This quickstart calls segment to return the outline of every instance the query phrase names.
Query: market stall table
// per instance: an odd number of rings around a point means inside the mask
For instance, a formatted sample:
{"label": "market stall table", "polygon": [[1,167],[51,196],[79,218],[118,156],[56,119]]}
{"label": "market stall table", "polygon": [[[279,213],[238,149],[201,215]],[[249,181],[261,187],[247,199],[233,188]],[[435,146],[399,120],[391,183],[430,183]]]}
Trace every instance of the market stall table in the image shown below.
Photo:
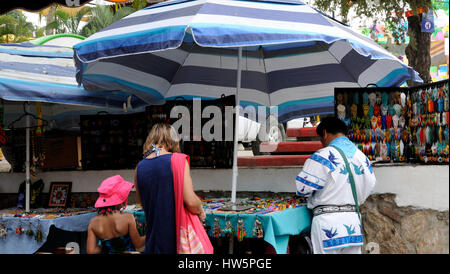
{"label": "market stall table", "polygon": [[[206,214],[205,226],[209,227],[208,236],[215,238],[224,236],[229,237],[230,233],[239,239],[248,238],[262,238],[268,243],[273,246],[277,254],[286,254],[290,235],[297,235],[309,230],[311,225],[312,217],[311,211],[307,207],[303,200],[295,198],[279,200],[267,199],[238,199],[236,206],[239,211],[227,208],[231,206],[230,199],[215,198],[202,201]],[[142,229],[145,225],[145,215],[141,208],[137,206],[138,210],[129,210],[134,215],[137,221],[138,227]],[[258,232],[258,225],[262,230]]]}
{"label": "market stall table", "polygon": [[32,254],[39,250],[45,243],[49,235],[50,227],[54,225],[57,228],[65,231],[76,232],[80,232],[87,231],[91,219],[98,214],[94,209],[79,209],[75,208],[67,209],[44,209],[40,208],[25,214],[23,210],[12,209],[0,210],[0,254]]}

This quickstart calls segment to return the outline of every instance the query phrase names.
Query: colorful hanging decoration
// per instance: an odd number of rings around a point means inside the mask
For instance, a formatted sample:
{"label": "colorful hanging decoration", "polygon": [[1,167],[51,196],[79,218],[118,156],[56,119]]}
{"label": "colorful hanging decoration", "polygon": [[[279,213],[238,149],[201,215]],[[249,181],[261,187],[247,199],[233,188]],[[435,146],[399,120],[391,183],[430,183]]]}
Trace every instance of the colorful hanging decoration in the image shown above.
{"label": "colorful hanging decoration", "polygon": [[264,237],[264,233],[261,222],[256,217],[254,224],[253,230],[252,233],[253,237],[259,238],[259,239]]}
{"label": "colorful hanging decoration", "polygon": [[43,239],[43,234],[41,230],[41,225],[39,219],[38,221],[37,230],[35,236],[35,241],[36,239],[37,243],[41,243]]}
{"label": "colorful hanging decoration", "polygon": [[0,223],[0,238],[6,239],[8,233],[7,228],[3,223]]}
{"label": "colorful hanging decoration", "polygon": [[[340,104],[337,110],[338,118],[344,121],[350,120],[347,137],[367,156],[370,161],[399,162],[449,163],[448,134],[449,105],[448,80],[415,87],[405,88],[381,88],[369,93],[365,89],[354,91],[345,90],[348,98],[353,98],[353,102],[348,102],[349,106]],[[344,92],[337,89],[336,94]],[[363,104],[354,104],[359,100]],[[338,100],[341,104],[344,100]]]}
{"label": "colorful hanging decoration", "polygon": [[219,220],[218,218],[214,218],[214,223],[213,234],[215,238],[219,238],[221,234],[222,230],[221,231]]}
{"label": "colorful hanging decoration", "polygon": [[238,219],[237,224],[237,238],[240,243],[244,238],[247,235],[245,230],[244,223],[243,219]]}
{"label": "colorful hanging decoration", "polygon": [[434,33],[434,15],[432,10],[427,10],[429,11],[425,13],[422,13],[422,24],[421,31],[424,32],[430,33]]}
{"label": "colorful hanging decoration", "polygon": [[18,227],[16,229],[16,234],[20,235],[24,234],[25,230],[22,226],[21,222],[19,222]]}
{"label": "colorful hanging decoration", "polygon": [[35,234],[33,230],[32,231],[32,226],[31,222],[29,222],[28,229],[25,234],[30,237],[34,237]]}
{"label": "colorful hanging decoration", "polygon": [[226,236],[231,238],[232,236],[233,238],[234,233],[234,229],[230,221],[227,221],[226,224],[225,228],[222,231],[222,233]]}
{"label": "colorful hanging decoration", "polygon": [[420,7],[415,10],[409,10],[403,13],[401,12],[394,12],[393,10],[392,14],[394,14],[399,17],[405,16],[406,17],[410,17],[415,15],[419,15],[425,13],[428,8],[426,7]]}

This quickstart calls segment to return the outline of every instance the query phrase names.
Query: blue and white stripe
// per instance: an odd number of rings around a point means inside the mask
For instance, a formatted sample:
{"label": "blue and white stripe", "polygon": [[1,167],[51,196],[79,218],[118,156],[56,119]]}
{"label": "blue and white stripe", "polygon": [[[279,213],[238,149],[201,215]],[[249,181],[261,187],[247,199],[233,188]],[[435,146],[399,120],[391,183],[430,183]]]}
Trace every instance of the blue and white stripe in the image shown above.
{"label": "blue and white stripe", "polygon": [[130,103],[132,107],[139,107],[147,104],[137,97],[128,93],[116,91],[109,92],[99,91],[87,91],[83,88],[79,86],[75,79],[76,71],[73,58],[73,50],[65,47],[36,45],[28,43],[20,44],[0,44],[0,98],[11,101],[37,101],[42,102],[103,107],[122,108],[124,103],[127,104],[130,96]]}
{"label": "blue and white stripe", "polygon": [[361,235],[349,235],[351,236],[347,236],[336,238],[325,240],[323,240],[323,249],[326,251],[348,247],[353,246],[362,246],[363,244],[363,236]]}
{"label": "blue and white stripe", "polygon": [[333,172],[335,169],[331,162],[327,159],[321,156],[316,152],[317,153],[312,154],[309,159],[313,160],[325,166]]}
{"label": "blue and white stripe", "polygon": [[323,188],[324,187],[316,183],[314,183],[306,179],[299,176],[297,176],[296,179],[296,181],[302,183],[318,190]]}
{"label": "blue and white stripe", "polygon": [[144,9],[122,19],[74,46],[76,62],[79,70],[77,78],[88,90],[113,90],[122,89],[132,93],[149,103],[162,103],[164,99],[180,96],[197,96],[213,98],[236,93],[237,47],[243,47],[241,99],[258,105],[279,106],[279,120],[284,121],[292,118],[316,114],[333,114],[333,95],[335,87],[364,87],[371,83],[381,86],[399,86],[407,80],[421,81],[418,74],[370,39],[331,19],[299,1],[213,0],[178,0],[164,2]]}

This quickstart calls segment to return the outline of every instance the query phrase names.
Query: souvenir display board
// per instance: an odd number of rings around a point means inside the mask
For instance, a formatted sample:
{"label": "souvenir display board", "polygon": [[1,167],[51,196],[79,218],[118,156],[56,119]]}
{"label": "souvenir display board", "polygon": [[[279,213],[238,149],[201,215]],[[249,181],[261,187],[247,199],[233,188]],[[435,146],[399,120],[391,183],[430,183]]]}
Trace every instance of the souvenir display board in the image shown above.
{"label": "souvenir display board", "polygon": [[51,207],[67,207],[70,200],[71,189],[72,183],[70,182],[52,182],[50,188],[49,197],[49,201],[48,206]]}
{"label": "souvenir display board", "polygon": [[[226,121],[225,108],[227,106],[235,107],[235,96],[228,96],[215,100],[201,100],[201,113],[195,114],[193,108],[194,104],[194,100],[186,100],[180,97],[175,100],[168,101],[163,105],[150,106],[146,107],[147,127],[149,131],[155,123],[167,123],[174,124],[177,120],[181,118],[181,114],[174,118],[170,118],[170,113],[173,108],[177,106],[184,106],[189,110],[190,118],[190,134],[189,139],[183,138],[180,143],[180,148],[182,152],[190,156],[191,167],[232,168],[233,152],[234,122],[234,114],[233,121]],[[206,141],[200,136],[198,136],[199,140],[194,139],[193,121],[197,116],[202,117],[203,110],[208,106],[216,106],[220,108],[222,123],[222,141],[213,140],[211,141]],[[201,118],[201,129],[203,129],[204,125],[214,117],[208,118]],[[232,140],[226,141],[226,136],[227,131]]]}
{"label": "souvenir display board", "polygon": [[[163,105],[146,106],[146,112],[130,114],[117,114],[99,113],[95,115],[80,115],[82,151],[82,166],[83,170],[117,169],[135,168],[137,164],[142,158],[144,144],[148,134],[154,124],[159,123],[175,123],[180,117],[170,118],[170,112],[174,106],[184,106],[189,110],[190,120],[190,140],[181,140],[180,145],[181,151],[190,156],[191,167],[231,168],[233,156],[233,144],[234,130],[233,123],[226,124],[225,117],[225,106],[234,106],[235,102],[234,96],[229,96],[214,100],[201,100],[201,111],[208,106],[219,106],[222,116],[222,141],[206,141],[202,139],[194,142],[193,121],[194,117],[193,106],[193,100],[184,100],[183,98],[167,102]],[[201,129],[212,118],[201,118]],[[227,130],[232,141],[225,141]]]}
{"label": "souvenir display board", "polygon": [[145,112],[140,113],[128,114],[119,114],[111,115],[107,113],[100,113],[96,115],[80,115],[80,124],[82,148],[82,167],[84,170],[111,169],[134,169],[142,157],[142,148],[147,134],[147,130],[145,120]]}
{"label": "souvenir display board", "polygon": [[[289,240],[289,235],[297,235],[310,229],[312,218],[311,212],[306,206],[306,198],[294,196],[294,197],[282,199],[264,199],[256,198],[237,199],[236,210],[232,210],[231,203],[229,198],[221,198],[203,199],[202,202],[206,215],[206,219],[204,223],[206,231],[210,238],[217,238],[224,237],[229,239],[231,244],[234,239],[240,242],[245,238],[257,238],[262,239],[272,245],[278,254],[282,254],[286,253]],[[145,215],[140,206],[131,208],[127,208],[135,217],[138,227],[145,227]]]}
{"label": "souvenir display board", "polygon": [[410,123],[409,123],[412,141],[411,146],[412,154],[416,162],[429,163],[433,164],[440,163],[449,163],[449,80],[434,83],[427,86],[410,88]]}
{"label": "souvenir display board", "polygon": [[437,164],[449,162],[449,142],[448,138],[449,100],[448,80],[407,88],[380,88],[376,87],[360,88],[335,88],[335,112],[337,117],[345,122],[349,129],[348,136],[371,161],[380,162],[403,162]]}

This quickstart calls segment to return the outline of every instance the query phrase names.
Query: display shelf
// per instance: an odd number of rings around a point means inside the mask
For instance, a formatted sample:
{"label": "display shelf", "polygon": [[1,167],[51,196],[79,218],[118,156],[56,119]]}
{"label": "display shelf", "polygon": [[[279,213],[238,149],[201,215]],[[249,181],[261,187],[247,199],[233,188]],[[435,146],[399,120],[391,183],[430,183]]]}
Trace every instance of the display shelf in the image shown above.
{"label": "display shelf", "polygon": [[312,153],[322,148],[323,147],[320,141],[303,141],[299,142],[288,142],[272,143],[264,142],[260,144],[260,152],[283,153]]}
{"label": "display shelf", "polygon": [[299,166],[304,164],[306,160],[311,156],[309,155],[266,155],[262,156],[254,156],[238,157],[238,167],[268,167],[289,166]]}
{"label": "display shelf", "polygon": [[316,127],[307,127],[303,128],[288,128],[286,131],[286,136],[289,137],[319,137],[316,132]]}
{"label": "display shelf", "polygon": [[335,88],[335,115],[346,123],[349,128],[347,136],[371,161],[391,163],[404,162],[416,164],[448,164],[449,160],[448,120],[449,114],[449,107],[448,80],[411,87],[398,88],[394,87],[344,88]]}
{"label": "display shelf", "polygon": [[142,147],[147,134],[147,130],[145,126],[145,113],[137,113],[133,114],[128,114],[112,115],[108,114],[88,115],[79,116],[81,124],[80,128],[81,132],[82,154],[82,167],[84,170],[101,169],[113,169],[134,168],[141,158],[142,152]]}

